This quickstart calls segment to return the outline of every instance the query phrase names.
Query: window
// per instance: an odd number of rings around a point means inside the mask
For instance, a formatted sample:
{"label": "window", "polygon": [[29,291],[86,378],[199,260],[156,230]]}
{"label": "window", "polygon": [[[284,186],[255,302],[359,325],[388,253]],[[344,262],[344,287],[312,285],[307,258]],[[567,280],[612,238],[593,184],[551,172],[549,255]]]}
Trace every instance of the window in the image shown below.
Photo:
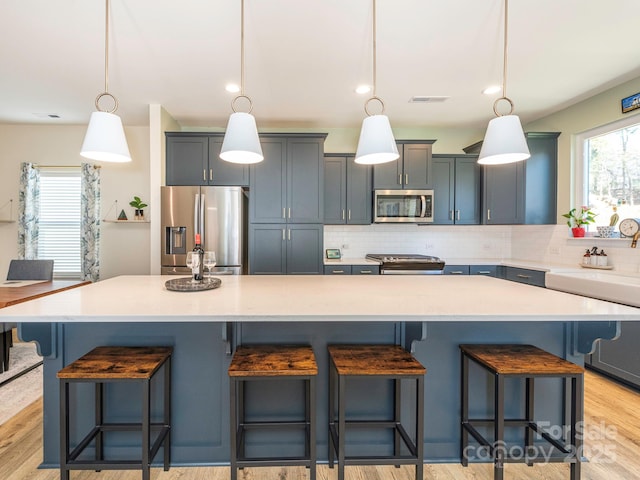
{"label": "window", "polygon": [[49,169],[40,167],[40,204],[38,246],[38,259],[54,259],[54,278],[81,278],[81,247],[80,243],[81,235],[80,223],[81,219],[81,181],[80,168]]}
{"label": "window", "polygon": [[581,136],[583,143],[584,172],[583,181],[584,188],[583,201],[577,204],[589,205],[598,215],[595,220],[597,225],[609,225],[611,215],[617,210],[620,219],[632,217],[640,219],[640,124],[636,118],[633,124],[630,119],[589,132]]}

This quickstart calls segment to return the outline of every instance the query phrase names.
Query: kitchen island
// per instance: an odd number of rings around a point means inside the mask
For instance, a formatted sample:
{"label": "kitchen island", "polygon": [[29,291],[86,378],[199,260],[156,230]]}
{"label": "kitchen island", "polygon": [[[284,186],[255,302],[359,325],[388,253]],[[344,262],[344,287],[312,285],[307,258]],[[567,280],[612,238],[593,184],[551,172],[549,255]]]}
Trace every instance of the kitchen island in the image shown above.
{"label": "kitchen island", "polygon": [[[55,467],[58,461],[58,431],[59,415],[57,371],[97,345],[169,345],[174,346],[172,459],[176,465],[228,464],[228,381],[226,371],[235,345],[253,343],[304,343],[312,345],[319,364],[318,395],[318,456],[326,461],[327,443],[327,369],[326,345],[332,343],[399,343],[412,350],[417,359],[427,367],[425,395],[425,458],[429,461],[458,461],[459,411],[460,343],[530,343],[579,364],[598,338],[616,338],[622,321],[640,320],[640,309],[488,277],[404,276],[248,276],[223,277],[220,289],[194,293],[172,292],[164,289],[165,276],[122,276],[1,310],[2,321],[21,321],[20,334],[24,340],[37,340],[44,359],[44,466]],[[254,413],[266,416],[274,412],[291,412],[300,392],[286,391],[277,382],[262,386],[257,403],[246,406]],[[384,416],[386,410],[371,402],[372,398],[391,404],[390,388],[369,385],[365,381],[351,394],[347,409]],[[537,413],[553,422],[561,422],[563,412],[557,411],[563,397],[563,383],[549,380],[536,385]],[[129,408],[139,403],[129,399],[138,394],[124,386],[108,392],[107,405],[114,416],[130,422]],[[479,372],[470,388],[479,401],[479,414],[490,405],[490,386]],[[73,427],[80,437],[92,421],[91,394],[90,390],[77,392],[87,397],[78,408],[81,420]],[[381,439],[371,434],[351,439],[352,449],[377,453],[383,448]],[[136,441],[114,435],[107,443],[106,454],[125,455]],[[259,453],[275,448],[273,439],[258,439],[252,447]],[[516,384],[506,386],[512,399],[522,398],[522,389]],[[285,436],[280,445],[287,448]]]}

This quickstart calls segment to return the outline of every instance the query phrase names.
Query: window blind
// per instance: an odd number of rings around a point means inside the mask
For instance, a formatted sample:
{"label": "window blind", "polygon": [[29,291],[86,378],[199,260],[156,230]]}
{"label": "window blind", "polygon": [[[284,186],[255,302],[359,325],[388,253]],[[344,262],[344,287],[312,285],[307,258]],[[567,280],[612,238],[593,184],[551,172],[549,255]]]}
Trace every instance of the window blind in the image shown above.
{"label": "window blind", "polygon": [[67,168],[59,170],[40,168],[40,204],[38,250],[38,259],[54,259],[54,278],[81,278],[81,247],[80,243],[81,233],[80,227],[81,215],[81,184],[80,167],[76,168]]}

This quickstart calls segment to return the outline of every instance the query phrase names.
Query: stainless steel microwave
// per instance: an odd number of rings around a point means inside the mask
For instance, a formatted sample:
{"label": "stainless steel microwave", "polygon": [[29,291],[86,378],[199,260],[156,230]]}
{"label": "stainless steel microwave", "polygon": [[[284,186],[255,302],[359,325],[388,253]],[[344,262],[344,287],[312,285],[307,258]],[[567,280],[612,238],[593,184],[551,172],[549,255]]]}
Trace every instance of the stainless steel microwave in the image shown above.
{"label": "stainless steel microwave", "polygon": [[374,222],[379,223],[389,222],[408,223],[428,223],[433,222],[434,205],[433,204],[434,194],[433,190],[375,190],[374,203]]}

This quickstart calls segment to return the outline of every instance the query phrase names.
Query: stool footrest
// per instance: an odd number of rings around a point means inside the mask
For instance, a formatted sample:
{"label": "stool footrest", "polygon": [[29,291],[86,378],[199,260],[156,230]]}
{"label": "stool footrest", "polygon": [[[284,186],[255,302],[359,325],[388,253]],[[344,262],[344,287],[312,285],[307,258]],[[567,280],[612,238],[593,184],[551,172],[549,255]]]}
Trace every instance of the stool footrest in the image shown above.
{"label": "stool footrest", "polygon": [[247,430],[265,428],[292,428],[309,427],[311,422],[305,421],[284,421],[280,422],[276,421],[270,422],[246,422],[238,425],[238,430],[239,434],[242,430]]}
{"label": "stool footrest", "polygon": [[[415,443],[411,439],[402,424],[391,421],[345,421],[345,427],[372,427],[391,428],[397,430],[411,456],[370,457],[345,456],[345,458],[372,458],[393,459],[410,458],[417,459],[417,451]],[[338,439],[339,435],[335,423],[330,423],[329,426],[330,433],[334,445],[338,445]],[[384,463],[379,464],[384,465]]]}

